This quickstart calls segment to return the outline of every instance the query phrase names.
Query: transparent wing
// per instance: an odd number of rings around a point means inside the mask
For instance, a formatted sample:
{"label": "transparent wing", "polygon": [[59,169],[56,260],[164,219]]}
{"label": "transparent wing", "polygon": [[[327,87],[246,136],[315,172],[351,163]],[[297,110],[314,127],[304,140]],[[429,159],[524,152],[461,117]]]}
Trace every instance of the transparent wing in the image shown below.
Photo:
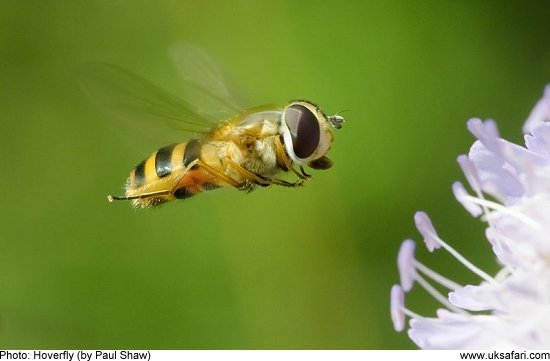
{"label": "transparent wing", "polygon": [[236,101],[227,87],[223,74],[216,63],[209,54],[200,48],[192,44],[186,43],[181,43],[173,46],[170,50],[170,54],[184,83],[185,98],[194,106],[194,110],[203,117],[218,119],[226,119],[241,112],[244,108]]}
{"label": "transparent wing", "polygon": [[194,133],[203,133],[216,125],[219,120],[198,113],[190,103],[170,94],[149,81],[118,66],[105,63],[88,63],[83,65],[77,74],[78,80],[83,90],[93,102],[97,103],[101,108],[123,124],[125,128],[134,130],[149,140],[168,140],[167,134],[176,132],[179,140],[181,141],[181,131],[190,135]]}

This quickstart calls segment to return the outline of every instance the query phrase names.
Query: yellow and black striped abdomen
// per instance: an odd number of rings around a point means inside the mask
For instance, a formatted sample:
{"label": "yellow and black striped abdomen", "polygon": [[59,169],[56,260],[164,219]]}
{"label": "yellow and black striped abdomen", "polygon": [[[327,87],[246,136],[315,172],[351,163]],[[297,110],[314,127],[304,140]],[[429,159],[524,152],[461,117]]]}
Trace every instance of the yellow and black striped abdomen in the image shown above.
{"label": "yellow and black striped abdomen", "polygon": [[187,167],[188,164],[199,158],[202,146],[199,140],[194,139],[186,143],[173,144],[159,149],[148,158],[141,162],[131,171],[128,186],[133,187],[140,187],[168,176],[182,167]]}
{"label": "yellow and black striped abdomen", "polygon": [[[131,171],[126,188],[126,195],[130,197],[144,196],[133,200],[134,205],[141,207],[154,206],[171,200],[187,198],[199,192],[216,188],[220,186],[216,179],[203,171],[194,167],[187,169],[189,164],[200,158],[203,145],[199,139],[193,139],[186,143],[173,144],[162,148],[140,163]],[[147,194],[162,193],[162,194],[147,196]]]}

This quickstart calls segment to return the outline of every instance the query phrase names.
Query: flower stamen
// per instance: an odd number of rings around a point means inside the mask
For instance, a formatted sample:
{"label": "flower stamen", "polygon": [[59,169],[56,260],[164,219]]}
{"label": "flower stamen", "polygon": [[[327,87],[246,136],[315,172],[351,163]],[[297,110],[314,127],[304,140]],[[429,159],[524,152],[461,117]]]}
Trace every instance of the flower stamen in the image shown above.
{"label": "flower stamen", "polygon": [[458,289],[462,287],[461,285],[443,276],[429,268],[423,264],[415,260],[414,264],[417,270],[421,272],[433,280],[450,290],[454,290]]}
{"label": "flower stamen", "polygon": [[442,294],[421,276],[417,275],[416,281],[433,297],[443,305],[449,309],[457,313],[464,314],[469,314],[469,313],[451,304],[446,297]]}
{"label": "flower stamen", "polygon": [[[496,281],[489,275],[474,265],[439,237],[435,231],[428,216],[425,212],[417,212],[415,215],[415,220],[419,231],[424,237],[428,245],[428,241],[432,249],[442,247],[466,267],[483,279],[488,282],[495,283]],[[437,243],[440,247],[434,247],[433,243]]]}
{"label": "flower stamen", "polygon": [[[511,215],[525,224],[536,229],[541,229],[542,227],[540,224],[524,214],[514,209],[506,207],[498,203],[484,199],[482,199],[468,195],[464,195],[468,200],[481,206],[484,206],[495,211]],[[493,216],[493,212],[487,212],[485,216]]]}

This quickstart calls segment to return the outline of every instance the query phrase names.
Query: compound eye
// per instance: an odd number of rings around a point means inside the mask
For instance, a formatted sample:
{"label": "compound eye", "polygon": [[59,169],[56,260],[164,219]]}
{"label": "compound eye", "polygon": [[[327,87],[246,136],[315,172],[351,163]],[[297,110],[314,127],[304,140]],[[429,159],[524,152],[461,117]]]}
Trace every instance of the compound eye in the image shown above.
{"label": "compound eye", "polygon": [[320,141],[320,126],[315,114],[305,106],[299,104],[295,104],[285,109],[284,120],[290,131],[294,153],[299,159],[305,159],[311,156],[318,146]]}

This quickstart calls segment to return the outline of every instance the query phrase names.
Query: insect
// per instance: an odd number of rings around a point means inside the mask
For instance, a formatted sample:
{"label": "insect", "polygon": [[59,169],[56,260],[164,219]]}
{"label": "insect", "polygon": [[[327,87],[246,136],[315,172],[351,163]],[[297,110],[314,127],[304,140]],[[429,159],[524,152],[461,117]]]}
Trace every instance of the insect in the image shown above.
{"label": "insect", "polygon": [[[265,106],[244,110],[235,105],[224,84],[221,74],[214,63],[204,51],[185,43],[171,52],[184,77],[184,83],[187,94],[186,100],[179,99],[140,77],[114,65],[104,64],[92,64],[78,76],[85,92],[96,102],[130,122],[130,126],[147,129],[159,124],[194,135],[187,141],[168,145],[159,149],[132,169],[128,178],[123,196],[108,195],[108,201],[129,200],[137,207],[153,207],[177,199],[185,199],[202,192],[228,186],[248,192],[259,186],[301,187],[311,176],[304,170],[305,165],[314,169],[329,169],[333,164],[326,156],[334,139],[333,130],[341,128],[344,118],[339,115],[328,116],[312,102],[303,100],[292,101],[283,107]],[[281,172],[293,172],[297,178],[293,183],[275,176]],[[222,113],[215,111],[222,109],[233,114],[220,121],[215,119]]]}

